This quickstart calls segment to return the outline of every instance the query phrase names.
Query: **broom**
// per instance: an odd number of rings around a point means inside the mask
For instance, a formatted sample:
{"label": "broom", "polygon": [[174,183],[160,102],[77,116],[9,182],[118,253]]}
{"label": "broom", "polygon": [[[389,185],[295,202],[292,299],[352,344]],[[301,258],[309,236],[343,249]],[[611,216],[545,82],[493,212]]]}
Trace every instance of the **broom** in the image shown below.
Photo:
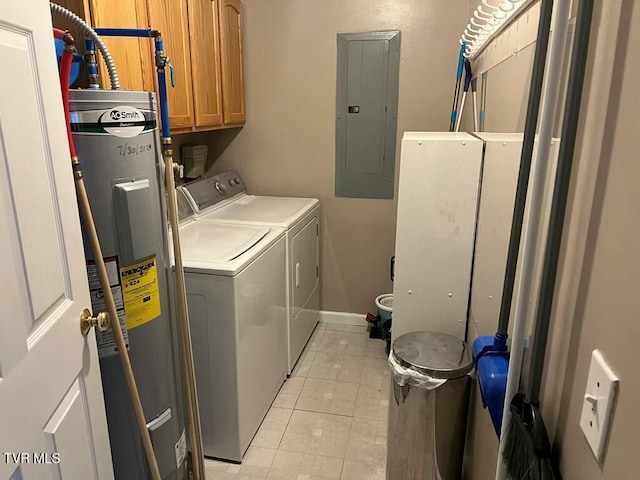
{"label": "broom", "polygon": [[[527,201],[533,154],[545,73],[545,68],[554,0],[542,0],[539,19],[522,146],[505,271],[498,326],[495,336],[480,336],[473,343],[474,358],[483,405],[487,407],[495,430],[502,443],[503,420],[505,400],[508,390],[507,374],[512,371],[514,365],[509,366],[510,354],[507,348],[508,331],[524,220]],[[529,221],[533,225],[538,225],[544,190],[544,185],[540,180],[546,177],[546,163],[539,160],[536,167],[530,204]],[[528,253],[535,251],[537,236],[529,234],[524,244],[523,262],[517,298],[524,298],[524,293],[529,291],[532,276],[526,272],[532,272],[534,255]],[[538,157],[550,143],[541,136],[538,151]],[[514,333],[518,330],[519,318],[526,318],[517,309]],[[509,400],[517,390],[513,390],[509,395]],[[541,125],[549,122],[543,119]],[[550,141],[550,131],[547,136]]]}
{"label": "broom", "polygon": [[551,480],[559,477],[551,456],[551,447],[540,409],[540,392],[552,305],[571,173],[584,79],[593,9],[593,0],[581,0],[578,6],[575,34],[572,49],[569,78],[563,120],[558,164],[554,186],[547,241],[545,247],[543,268],[533,340],[534,344],[531,355],[531,373],[526,395],[521,392],[514,397],[510,404],[512,417],[505,449],[505,462],[507,471],[510,477],[516,480]]}

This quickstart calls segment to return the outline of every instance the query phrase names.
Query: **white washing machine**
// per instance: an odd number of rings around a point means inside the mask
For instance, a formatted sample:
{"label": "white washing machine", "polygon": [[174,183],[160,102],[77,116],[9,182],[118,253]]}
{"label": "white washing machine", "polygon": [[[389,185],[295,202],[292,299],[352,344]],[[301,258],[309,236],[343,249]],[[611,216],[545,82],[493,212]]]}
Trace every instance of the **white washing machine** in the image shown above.
{"label": "white washing machine", "polygon": [[310,198],[276,197],[247,195],[245,183],[235,170],[189,183],[182,187],[184,193],[196,213],[196,222],[222,222],[230,224],[263,225],[282,228],[286,230],[287,340],[287,373],[291,374],[294,366],[318,322],[319,314],[319,219],[320,213],[319,200]]}
{"label": "white washing machine", "polygon": [[194,221],[190,207],[181,195],[178,195],[181,220],[180,233],[193,347],[195,370],[205,456],[239,462],[286,378],[286,359],[282,353],[286,348],[286,322],[285,261],[286,241],[283,228],[263,226],[223,224]]}

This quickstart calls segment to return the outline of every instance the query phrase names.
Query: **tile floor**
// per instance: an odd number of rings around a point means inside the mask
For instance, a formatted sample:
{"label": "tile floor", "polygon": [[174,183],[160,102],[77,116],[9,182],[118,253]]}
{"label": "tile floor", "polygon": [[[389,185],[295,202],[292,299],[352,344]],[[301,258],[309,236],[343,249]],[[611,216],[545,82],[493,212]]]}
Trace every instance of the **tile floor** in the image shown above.
{"label": "tile floor", "polygon": [[284,480],[385,480],[387,415],[390,377],[383,340],[368,339],[366,327],[321,323],[316,329],[291,376],[283,386],[250,446],[241,465],[209,460],[205,460],[207,480],[242,480],[258,478]]}

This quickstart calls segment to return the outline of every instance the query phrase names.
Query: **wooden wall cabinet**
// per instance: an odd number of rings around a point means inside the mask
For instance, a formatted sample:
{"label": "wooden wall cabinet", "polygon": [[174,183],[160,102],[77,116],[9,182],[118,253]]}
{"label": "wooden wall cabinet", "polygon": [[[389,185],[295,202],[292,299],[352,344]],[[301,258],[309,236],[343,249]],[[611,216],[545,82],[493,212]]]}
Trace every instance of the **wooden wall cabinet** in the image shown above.
{"label": "wooden wall cabinet", "polygon": [[191,67],[194,96],[195,128],[205,128],[218,126],[223,124],[223,96],[221,78],[220,55],[219,23],[218,0],[188,0],[189,12],[189,32],[191,45],[200,45],[201,48],[191,48]]}
{"label": "wooden wall cabinet", "polygon": [[[150,25],[162,33],[165,52],[174,68],[175,87],[171,87],[170,71],[167,71],[167,80],[171,130],[176,133],[184,133],[242,126],[246,119],[242,54],[242,17],[240,0],[118,0],[117,9],[111,3],[98,0],[64,0],[58,2],[83,18],[94,27],[129,27],[146,28]],[[147,39],[103,37],[115,61],[122,89],[158,91],[153,58],[153,40]],[[99,73],[103,88],[110,88],[107,72],[103,62],[99,61]],[[60,28],[69,28],[79,40],[83,38],[78,31],[54,15],[54,25]]]}
{"label": "wooden wall cabinet", "polygon": [[[149,39],[140,39],[109,37],[103,37],[117,67],[121,88],[133,90],[155,91],[153,56],[153,45]],[[96,0],[56,0],[57,3],[72,11],[95,27],[110,27],[123,26],[141,28],[148,28],[148,22],[147,2],[136,0],[118,0],[118,8],[113,8],[113,3]],[[78,50],[84,52],[84,35],[76,26],[66,21],[56,14],[52,18],[55,27],[69,30],[74,36]],[[98,70],[101,87],[107,89],[111,88],[106,67],[98,54]],[[127,23],[123,25],[123,19],[127,19]],[[84,82],[88,81],[84,75]]]}
{"label": "wooden wall cabinet", "polygon": [[221,53],[223,100],[224,124],[243,124],[245,120],[245,105],[241,33],[242,29],[242,23],[241,4],[240,0],[219,0],[220,10],[220,33]]}
{"label": "wooden wall cabinet", "polygon": [[164,43],[164,50],[174,68],[175,85],[171,87],[171,71],[167,68],[167,88],[168,94],[170,127],[175,131],[190,131],[194,124],[193,94],[191,69],[188,16],[186,0],[147,0],[149,25],[161,32]]}

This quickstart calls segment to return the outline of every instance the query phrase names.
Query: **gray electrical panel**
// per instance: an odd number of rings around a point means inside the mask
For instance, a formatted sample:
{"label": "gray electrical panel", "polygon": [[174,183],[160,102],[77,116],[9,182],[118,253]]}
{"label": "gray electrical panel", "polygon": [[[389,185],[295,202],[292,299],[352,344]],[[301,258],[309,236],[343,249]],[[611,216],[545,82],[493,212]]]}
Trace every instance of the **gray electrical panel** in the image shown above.
{"label": "gray electrical panel", "polygon": [[400,31],[338,34],[337,94],[336,117],[336,167],[335,190],[336,196],[347,197],[392,199],[394,191],[394,178],[400,51]]}

